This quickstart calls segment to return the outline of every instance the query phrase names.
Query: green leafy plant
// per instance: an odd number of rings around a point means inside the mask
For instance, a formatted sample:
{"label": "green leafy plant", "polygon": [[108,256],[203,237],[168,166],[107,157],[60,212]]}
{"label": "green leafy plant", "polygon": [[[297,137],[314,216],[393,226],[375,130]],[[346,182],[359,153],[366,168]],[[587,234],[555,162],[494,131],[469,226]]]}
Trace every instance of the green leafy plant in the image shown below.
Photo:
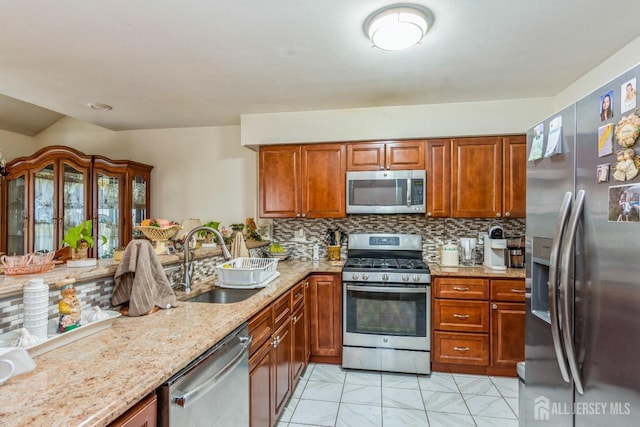
{"label": "green leafy plant", "polygon": [[[92,220],[87,220],[69,229],[65,235],[61,243],[66,244],[71,248],[78,249],[78,245],[82,242],[86,242],[89,248],[95,246],[95,241],[92,235]],[[101,243],[104,244],[108,241],[105,236],[95,236],[100,239]]]}
{"label": "green leafy plant", "polygon": [[[219,231],[218,226],[219,228],[220,222],[216,221],[209,221],[202,225],[204,226],[212,228]],[[207,237],[208,236],[206,235],[211,233],[205,230],[200,230],[197,234],[198,237],[203,238]]]}

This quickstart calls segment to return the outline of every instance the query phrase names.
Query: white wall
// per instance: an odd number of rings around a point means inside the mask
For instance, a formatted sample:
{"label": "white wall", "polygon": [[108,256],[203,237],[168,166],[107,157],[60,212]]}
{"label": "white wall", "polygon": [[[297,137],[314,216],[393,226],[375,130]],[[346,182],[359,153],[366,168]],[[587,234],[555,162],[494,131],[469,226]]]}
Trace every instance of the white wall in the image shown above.
{"label": "white wall", "polygon": [[240,129],[237,125],[226,127],[209,127],[130,131],[120,132],[123,139],[128,145],[132,158],[153,165],[151,189],[153,215],[180,221],[184,218],[198,218],[205,222],[210,220],[219,221],[226,225],[239,222],[245,222],[246,217],[256,217],[257,184],[257,156],[255,152],[239,145]]}
{"label": "white wall", "polygon": [[241,144],[248,146],[270,144],[300,142],[319,142],[398,138],[444,137],[496,134],[524,133],[531,123],[552,114],[554,107],[553,97],[496,101],[388,107],[267,114],[246,114],[241,116]]}
{"label": "white wall", "polygon": [[225,225],[238,222],[244,222],[247,217],[256,217],[257,171],[257,156],[255,152],[240,145],[240,130],[239,126],[219,127],[162,129],[115,132],[68,117],[63,119],[36,137],[36,149],[51,145],[66,145],[88,154],[99,154],[115,159],[133,160],[155,166],[151,175],[151,216],[179,221],[190,217],[199,218],[204,222],[211,220],[221,221]]}
{"label": "white wall", "polygon": [[579,79],[559,93],[555,98],[555,104],[554,111],[557,111],[589,94],[614,78],[635,66],[640,62],[640,37],[620,50],[593,69],[588,71]]}
{"label": "white wall", "polygon": [[0,149],[3,157],[7,162],[16,158],[19,157],[31,155],[35,150],[35,144],[33,138],[28,136],[23,135],[3,130],[0,130]]}

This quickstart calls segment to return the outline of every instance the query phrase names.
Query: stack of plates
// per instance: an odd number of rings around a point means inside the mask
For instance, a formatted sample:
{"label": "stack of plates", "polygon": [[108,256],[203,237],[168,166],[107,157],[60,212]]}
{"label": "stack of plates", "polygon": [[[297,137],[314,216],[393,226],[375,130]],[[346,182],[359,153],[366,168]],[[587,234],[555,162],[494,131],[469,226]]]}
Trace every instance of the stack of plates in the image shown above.
{"label": "stack of plates", "polygon": [[24,327],[32,334],[45,341],[48,336],[47,332],[49,301],[49,287],[45,285],[42,279],[31,279],[28,284],[23,289],[24,313]]}

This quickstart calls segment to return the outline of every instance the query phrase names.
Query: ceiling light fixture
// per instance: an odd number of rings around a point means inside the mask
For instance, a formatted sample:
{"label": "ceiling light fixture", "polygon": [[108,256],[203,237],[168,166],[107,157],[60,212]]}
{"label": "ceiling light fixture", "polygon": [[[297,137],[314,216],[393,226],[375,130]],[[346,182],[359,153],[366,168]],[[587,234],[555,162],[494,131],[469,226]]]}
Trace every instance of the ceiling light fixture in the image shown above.
{"label": "ceiling light fixture", "polygon": [[112,110],[112,107],[110,105],[99,103],[88,103],[87,105],[91,108],[95,110],[102,111],[107,111]]}
{"label": "ceiling light fixture", "polygon": [[364,31],[375,47],[385,50],[401,50],[409,48],[419,43],[422,39],[428,30],[432,21],[432,16],[429,10],[421,6],[406,4],[396,4],[378,10],[370,15],[364,22]]}

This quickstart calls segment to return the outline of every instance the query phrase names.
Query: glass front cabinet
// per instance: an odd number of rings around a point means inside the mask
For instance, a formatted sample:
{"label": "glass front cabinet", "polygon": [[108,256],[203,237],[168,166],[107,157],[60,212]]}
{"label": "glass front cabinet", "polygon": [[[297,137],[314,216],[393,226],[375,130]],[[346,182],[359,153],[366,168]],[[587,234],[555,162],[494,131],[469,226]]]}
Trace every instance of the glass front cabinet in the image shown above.
{"label": "glass front cabinet", "polygon": [[86,155],[70,147],[52,146],[40,150],[32,156],[15,159],[7,164],[9,174],[2,184],[2,211],[1,220],[3,233],[0,238],[0,251],[10,254],[23,254],[36,251],[47,252],[60,249],[62,240],[68,229],[87,219],[93,219],[94,236],[105,236],[108,242],[104,244],[98,239],[91,255],[98,258],[112,258],[114,248],[125,246],[134,236],[134,227],[149,215],[149,186],[151,166],[131,161],[111,160],[105,157]]}

